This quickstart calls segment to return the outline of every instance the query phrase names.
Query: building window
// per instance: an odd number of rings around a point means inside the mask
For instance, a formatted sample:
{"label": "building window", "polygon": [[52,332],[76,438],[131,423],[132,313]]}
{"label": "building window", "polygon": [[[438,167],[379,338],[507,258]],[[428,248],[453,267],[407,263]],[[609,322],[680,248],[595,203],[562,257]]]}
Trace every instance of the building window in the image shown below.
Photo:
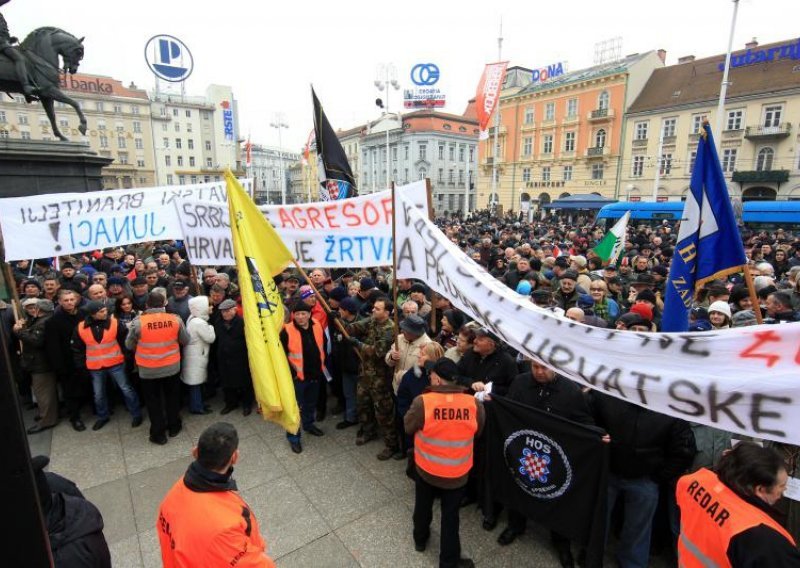
{"label": "building window", "polygon": [[572,180],[573,169],[573,165],[565,165],[563,168],[563,181],[568,182]]}
{"label": "building window", "polygon": [[670,153],[665,153],[661,155],[660,166],[660,175],[670,175],[671,171],[672,163],[672,158],[674,156]]}
{"label": "building window", "polygon": [[107,127],[106,126],[105,122],[101,120],[99,120],[97,124],[97,129],[103,131],[105,131]]}
{"label": "building window", "polygon": [[764,107],[763,126],[767,128],[773,127],[777,127],[780,125],[782,114],[782,105],[772,105]]}
{"label": "building window", "polygon": [[474,147],[470,147],[469,150],[469,162],[472,163],[474,159]]}
{"label": "building window", "polygon": [[4,129],[0,130],[0,138],[4,139],[8,139],[9,137],[9,131]]}
{"label": "building window", "polygon": [[522,181],[525,182],[530,182],[531,180],[531,168],[527,167],[522,169]]}
{"label": "building window", "polygon": [[439,168],[438,171],[438,177],[437,179],[438,183],[444,183],[444,170],[443,168]]}
{"label": "building window", "polygon": [[179,113],[178,109],[173,107],[172,112],[173,117],[178,117]]}
{"label": "building window", "polygon": [[187,146],[189,150],[193,150],[194,148],[194,144],[193,139],[188,139],[187,142]]}
{"label": "building window", "polygon": [[192,132],[192,124],[193,123],[190,122],[186,123],[186,132]]}
{"label": "building window", "polygon": [[201,111],[201,115],[203,120],[209,120],[210,116],[210,113],[207,111]]}
{"label": "building window", "polygon": [[119,138],[118,136],[118,148],[123,149],[127,147],[126,144],[126,140],[125,138],[120,136]]}
{"label": "building window", "polygon": [[692,133],[699,133],[703,130],[702,126],[704,121],[708,119],[706,114],[695,114],[692,118]]}
{"label": "building window", "polygon": [[191,167],[195,167],[196,165],[195,157],[194,156],[190,156],[189,159],[189,166]]}
{"label": "building window", "polygon": [[166,178],[167,184],[168,185],[172,185],[173,183],[173,174],[167,174]]}
{"label": "building window", "polygon": [[693,172],[696,161],[697,152],[692,150],[689,154],[689,168],[688,172],[690,176]]}
{"label": "building window", "polygon": [[124,125],[121,123],[117,123],[115,128],[116,132],[120,134],[120,135],[124,133]]}
{"label": "building window", "polygon": [[175,132],[180,132],[180,123],[176,122],[174,124],[174,128]]}
{"label": "building window", "polygon": [[213,167],[212,158],[206,158],[206,167],[210,168]]}
{"label": "building window", "polygon": [[97,111],[103,112],[104,110],[104,103],[101,101],[96,101],[95,106]]}
{"label": "building window", "polygon": [[592,164],[592,180],[602,180],[603,178],[604,167],[602,163]]}
{"label": "building window", "polygon": [[21,138],[24,140],[30,140],[31,138],[31,133],[27,131],[22,131],[21,134]]}
{"label": "building window", "polygon": [[552,154],[553,150],[553,134],[547,134],[543,136],[543,154]]}
{"label": "building window", "polygon": [[143,139],[139,138],[136,138],[135,141],[135,148],[140,150],[144,149],[143,143]]}
{"label": "building window", "polygon": [[565,152],[575,152],[575,145],[576,135],[575,131],[565,132],[564,147]]}
{"label": "building window", "polygon": [[205,150],[207,151],[211,151],[212,148],[211,143],[210,141],[205,141]]}
{"label": "building window", "polygon": [[455,161],[455,147],[454,145],[450,145],[448,150],[448,157],[450,161]]}
{"label": "building window", "polygon": [[397,147],[393,147],[391,150],[392,161],[396,162],[398,159],[398,151]]}
{"label": "building window", "polygon": [[555,116],[555,102],[548,102],[545,106],[545,120],[550,121],[554,120]]}
{"label": "building window", "polygon": [[645,158],[644,156],[634,156],[632,164],[632,177],[641,177],[643,174],[643,170]]}
{"label": "building window", "polygon": [[145,160],[141,159],[138,159],[137,162],[137,167],[142,168],[146,167],[145,166]]}
{"label": "building window", "polygon": [[542,181],[549,182],[551,179],[551,167],[549,166],[544,166],[542,169]]}
{"label": "building window", "polygon": [[100,137],[99,135],[99,144],[100,148],[108,148],[108,137],[106,136],[101,135]]}
{"label": "building window", "polygon": [[185,176],[183,175],[178,175],[179,185],[184,185],[185,183]]}
{"label": "building window", "polygon": [[182,167],[184,164],[183,156],[177,156],[177,166]]}
{"label": "building window", "polygon": [[[421,160],[426,160],[426,150],[427,148],[425,144],[420,144],[418,147],[418,159]],[[421,172],[422,174],[422,169]]]}
{"label": "building window", "polygon": [[462,144],[460,147],[459,145],[459,162],[464,162],[465,158],[465,148]]}
{"label": "building window", "polygon": [[180,138],[176,138],[175,141],[175,148],[177,149],[181,149],[182,147],[182,141]]}
{"label": "building window", "polygon": [[449,171],[448,179],[448,183],[450,184],[454,184],[455,182],[455,170],[451,168]]}
{"label": "building window", "polygon": [[522,152],[523,156],[528,157],[532,156],[532,137],[524,137],[523,140],[523,145]]}
{"label": "building window", "polygon": [[191,118],[191,110],[187,110],[189,109],[185,110],[185,114],[186,118]]}
{"label": "building window", "polygon": [[736,162],[738,151],[735,147],[730,149],[723,149],[722,164],[722,168],[723,172],[730,173],[735,170]]}
{"label": "building window", "polygon": [[131,109],[132,114],[136,115],[140,114],[140,110],[138,106],[132,104]]}
{"label": "building window", "polygon": [[526,124],[533,124],[534,122],[534,108],[532,107],[528,107],[525,109],[524,122]]}
{"label": "building window", "polygon": [[164,157],[166,166],[171,166],[171,156],[169,155],[165,155]]}
{"label": "building window", "polygon": [[443,145],[439,145],[438,148],[438,156],[439,160],[444,160],[445,148],[445,146]]}
{"label": "building window", "polygon": [[167,150],[170,146],[169,142],[169,138],[165,137],[163,139],[163,147]]}
{"label": "building window", "polygon": [[410,147],[409,145],[405,145],[404,148],[404,159],[407,160],[409,159],[410,153]]}
{"label": "building window", "polygon": [[635,123],[635,140],[648,140],[649,121],[640,121]]}
{"label": "building window", "polygon": [[1,110],[0,111],[0,123],[6,123],[7,121],[6,116],[6,112]]}
{"label": "building window", "polygon": [[192,175],[191,178],[191,184],[197,184],[198,182],[198,178],[196,175]]}
{"label": "building window", "polygon": [[608,91],[603,91],[598,98],[598,110],[608,110],[610,103],[610,97]]}
{"label": "building window", "polygon": [[119,163],[125,165],[129,164],[128,159],[128,153],[126,152],[119,152],[118,155]]}
{"label": "building window", "polygon": [[759,171],[770,171],[772,168],[774,152],[771,148],[767,147],[761,149],[758,153],[757,159],[756,170]]}
{"label": "building window", "polygon": [[166,132],[168,129],[168,125],[166,123],[162,123],[161,125],[162,129],[162,132]]}
{"label": "building window", "polygon": [[117,114],[121,114],[122,112],[122,106],[120,105],[117,104],[113,105],[113,112]]}
{"label": "building window", "polygon": [[743,117],[744,113],[743,109],[739,109],[728,111],[727,115],[726,126],[726,130],[738,130],[742,129]]}
{"label": "building window", "polygon": [[21,125],[27,125],[29,124],[28,117],[26,114],[19,114],[18,117],[18,123]]}
{"label": "building window", "polygon": [[677,122],[677,118],[668,118],[663,120],[662,127],[662,137],[670,137],[675,136],[676,126]]}
{"label": "building window", "polygon": [[604,148],[606,143],[606,131],[603,129],[601,129],[596,132],[595,137],[595,148]]}
{"label": "building window", "polygon": [[133,124],[133,129],[134,133],[142,133],[141,122],[138,121],[134,121]]}
{"label": "building window", "polygon": [[567,99],[567,117],[572,118],[576,117],[578,113],[578,98]]}

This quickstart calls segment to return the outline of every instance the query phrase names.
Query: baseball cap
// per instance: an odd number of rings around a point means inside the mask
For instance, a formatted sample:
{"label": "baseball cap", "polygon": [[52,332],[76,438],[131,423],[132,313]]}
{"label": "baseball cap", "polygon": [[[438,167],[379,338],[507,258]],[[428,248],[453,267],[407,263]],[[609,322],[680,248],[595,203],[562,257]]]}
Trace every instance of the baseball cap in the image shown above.
{"label": "baseball cap", "polygon": [[299,294],[301,300],[307,299],[315,295],[314,291],[312,287],[308,285],[304,285],[300,287]]}

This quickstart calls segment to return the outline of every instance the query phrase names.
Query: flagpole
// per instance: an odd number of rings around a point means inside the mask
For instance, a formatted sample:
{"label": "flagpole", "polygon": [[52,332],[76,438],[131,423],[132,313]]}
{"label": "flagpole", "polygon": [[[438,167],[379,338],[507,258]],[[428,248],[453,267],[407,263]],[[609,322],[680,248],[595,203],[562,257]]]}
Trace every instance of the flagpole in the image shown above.
{"label": "flagpole", "polygon": [[733,0],[734,7],[731,24],[722,80],[720,88],[720,92],[717,111],[715,130],[718,134],[716,145],[717,153],[720,154],[721,144],[721,135],[724,117],[723,119],[725,102],[727,90],[729,84],[728,80],[734,37],[735,28],[737,19],[738,12],[739,0]]}
{"label": "flagpole", "polygon": [[757,323],[759,325],[763,324],[763,319],[757,294],[755,288],[749,265],[745,265],[744,270],[744,276],[747,287],[748,288],[749,296],[753,306],[753,311],[755,315]]}
{"label": "flagpole", "polygon": [[[492,201],[490,211],[493,216],[497,208],[497,201],[499,197],[497,194],[497,167],[499,144],[498,140],[500,123],[500,111],[501,107],[500,103],[499,92],[495,113],[495,123],[493,145],[492,176],[492,193],[491,197]],[[502,33],[502,17],[500,23],[500,31],[498,39],[498,61],[502,61],[502,44],[503,40]]]}
{"label": "flagpole", "polygon": [[657,152],[656,167],[652,198],[653,202],[658,202],[658,189],[660,181],[662,162],[664,131],[664,125],[662,121]]}
{"label": "flagpole", "polygon": [[[307,284],[311,287],[314,292],[315,296],[322,305],[327,314],[333,311],[325,299],[321,294],[307,274],[297,261],[297,260],[293,258],[293,263]],[[333,320],[337,325],[338,329],[341,331],[345,338],[349,339],[350,337],[339,318],[334,317]],[[360,353],[356,349],[356,354],[363,363],[363,359]]]}
{"label": "flagpole", "polygon": [[399,338],[398,336],[399,324],[397,300],[398,292],[397,263],[396,232],[397,204],[396,199],[395,182],[391,182],[390,186],[391,190],[391,196],[393,209],[392,220],[392,261],[393,265],[392,276],[392,290],[393,298],[392,302],[394,306],[393,315],[394,331],[395,335],[394,342],[395,349],[399,352]]}
{"label": "flagpole", "polygon": [[[428,211],[428,217],[430,221],[433,221],[435,217],[434,213],[432,195],[432,186],[430,178],[426,178],[426,196]],[[432,331],[435,328],[436,318],[436,307],[432,304],[430,314],[430,327]]]}

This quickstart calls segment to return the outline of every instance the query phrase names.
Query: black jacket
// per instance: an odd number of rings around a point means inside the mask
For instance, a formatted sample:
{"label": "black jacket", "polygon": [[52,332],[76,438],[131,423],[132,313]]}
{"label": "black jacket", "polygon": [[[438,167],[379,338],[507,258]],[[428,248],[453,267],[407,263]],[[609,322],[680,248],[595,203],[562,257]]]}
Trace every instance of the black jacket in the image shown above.
{"label": "black jacket", "polygon": [[45,325],[45,348],[53,371],[60,377],[66,377],[71,375],[76,371],[71,344],[73,334],[81,318],[79,311],[74,314],[68,314],[58,306],[52,317],[48,319]]}
{"label": "black jacket", "polygon": [[103,519],[97,508],[87,500],[61,493],[54,493],[52,497],[52,506],[47,514],[47,522],[50,544],[56,568],[108,568],[112,567],[109,549],[103,534]]}
{"label": "black jacket", "polygon": [[[342,372],[350,374],[358,374],[360,370],[360,360],[355,350],[336,325],[332,323],[330,326],[330,330],[332,342],[332,362],[338,372]],[[345,325],[352,322],[341,321]]]}
{"label": "black jacket", "polygon": [[606,430],[611,437],[610,452],[610,471],[622,478],[634,479],[649,476],[655,481],[672,483],[691,465],[696,449],[694,435],[688,422],[662,414],[657,413],[625,401],[594,391],[590,395],[590,402],[596,424]]}
{"label": "black jacket", "polygon": [[537,383],[530,372],[517,375],[510,386],[507,396],[514,400],[543,411],[548,412],[578,423],[594,426],[595,422],[590,412],[587,399],[577,384],[567,378],[557,375],[554,380],[548,383]]}
{"label": "black jacket", "polygon": [[511,382],[517,374],[516,364],[512,356],[502,349],[498,349],[482,359],[475,351],[467,351],[458,363],[458,374],[456,379],[459,384],[468,388],[475,382],[493,383],[493,393],[500,395],[506,395]]}
{"label": "black jacket", "polygon": [[[759,525],[735,535],[729,543],[727,554],[733,568],[760,568],[764,567],[775,568],[797,568],[800,564],[800,551],[783,536],[776,531],[764,525]],[[739,496],[753,506],[762,510],[774,518],[776,513],[770,506],[760,499],[739,494]]]}
{"label": "black jacket", "polygon": [[231,322],[225,322],[221,317],[214,325],[216,337],[212,350],[222,386],[228,388],[239,388],[246,387],[252,383],[248,358],[248,354],[245,336],[243,318],[237,315]]}

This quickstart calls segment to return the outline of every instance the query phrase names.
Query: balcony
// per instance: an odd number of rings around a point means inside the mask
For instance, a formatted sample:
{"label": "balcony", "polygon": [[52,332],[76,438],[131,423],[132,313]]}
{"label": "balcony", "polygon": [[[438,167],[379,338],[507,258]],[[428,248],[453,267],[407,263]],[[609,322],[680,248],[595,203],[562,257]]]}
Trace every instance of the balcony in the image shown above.
{"label": "balcony", "polygon": [[676,141],[676,136],[674,135],[670,135],[672,136],[663,136],[662,141],[662,145],[668,146],[673,145],[675,145]]}
{"label": "balcony", "polygon": [[612,120],[614,117],[614,109],[608,108],[604,108],[600,109],[596,109],[589,112],[587,117],[590,122],[599,122]]}
{"label": "balcony", "polygon": [[[493,126],[488,129],[488,133],[490,137],[494,136],[495,132],[498,127]],[[499,128],[498,135],[502,135],[506,134],[507,130],[506,127],[501,125]]]}
{"label": "balcony", "polygon": [[591,158],[605,157],[609,155],[609,147],[589,147],[586,151],[586,157]]}
{"label": "balcony", "polygon": [[757,126],[750,126],[746,128],[744,135],[745,139],[756,139],[781,138],[785,138],[789,136],[791,131],[791,124],[783,122],[776,126],[765,126],[761,125]]}
{"label": "balcony", "polygon": [[789,178],[789,170],[767,170],[757,171],[735,171],[732,176],[732,181],[739,183],[777,183],[779,184],[787,182]]}
{"label": "balcony", "polygon": [[578,113],[573,115],[568,115],[563,118],[561,122],[562,126],[563,125],[575,124],[579,122],[579,117]]}
{"label": "balcony", "polygon": [[[494,158],[492,157],[486,157],[484,160],[483,164],[486,166],[493,166],[495,162]],[[500,164],[504,162],[504,159],[501,157],[497,159],[496,164]]]}
{"label": "balcony", "polygon": [[744,133],[744,129],[732,129],[730,130],[724,130],[722,133],[722,140],[738,139],[742,137]]}
{"label": "balcony", "polygon": [[648,138],[643,138],[645,139],[635,139],[632,141],[632,145],[634,148],[643,147],[647,147],[648,143]]}

